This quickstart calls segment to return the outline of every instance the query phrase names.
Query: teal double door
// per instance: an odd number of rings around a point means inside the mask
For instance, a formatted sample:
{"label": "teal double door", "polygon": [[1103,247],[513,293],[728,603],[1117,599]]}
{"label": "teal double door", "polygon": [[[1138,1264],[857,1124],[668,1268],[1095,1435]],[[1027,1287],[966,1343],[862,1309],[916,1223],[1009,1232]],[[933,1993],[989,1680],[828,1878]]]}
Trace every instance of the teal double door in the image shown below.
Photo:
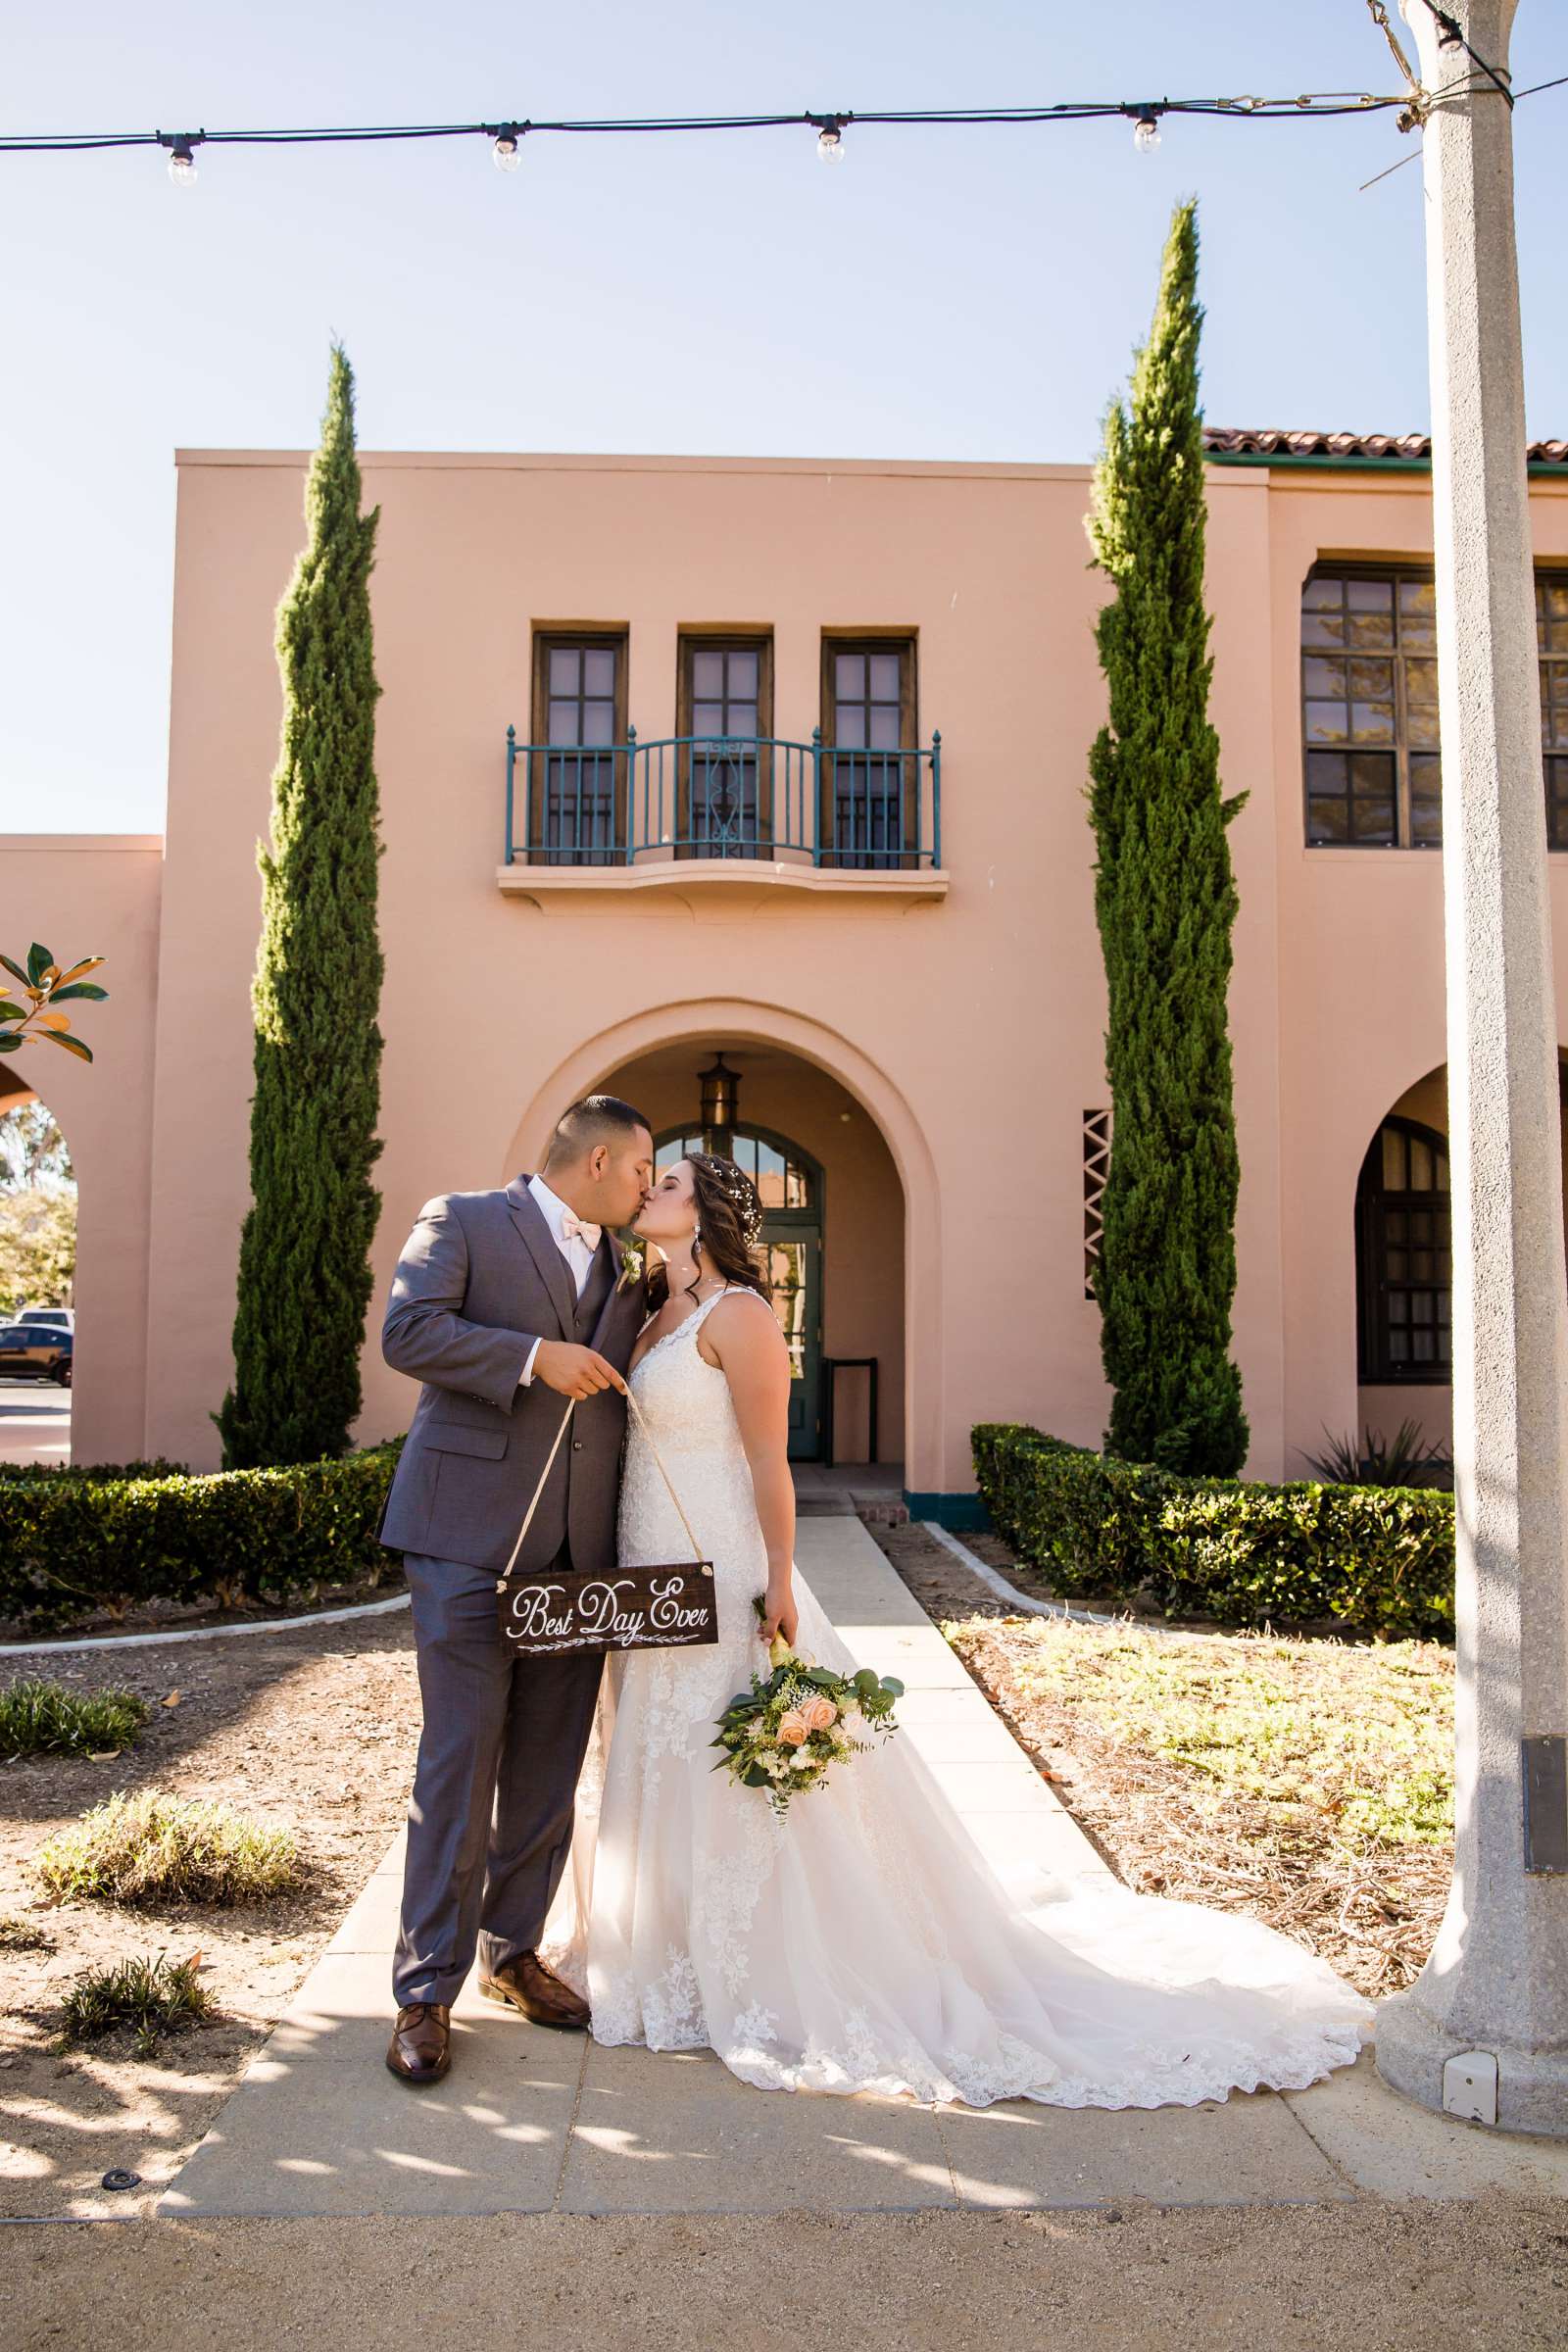
{"label": "teal double door", "polygon": [[[821,1366],[823,1319],[823,1191],[821,1167],[795,1144],[769,1130],[747,1125],[734,1128],[723,1139],[726,1151],[756,1183],[764,1210],[763,1241],[773,1304],[790,1350],[789,1451],[791,1460],[817,1460],[821,1453]],[[717,1146],[719,1138],[690,1129],[662,1134],[655,1147],[660,1173],[681,1157]]]}

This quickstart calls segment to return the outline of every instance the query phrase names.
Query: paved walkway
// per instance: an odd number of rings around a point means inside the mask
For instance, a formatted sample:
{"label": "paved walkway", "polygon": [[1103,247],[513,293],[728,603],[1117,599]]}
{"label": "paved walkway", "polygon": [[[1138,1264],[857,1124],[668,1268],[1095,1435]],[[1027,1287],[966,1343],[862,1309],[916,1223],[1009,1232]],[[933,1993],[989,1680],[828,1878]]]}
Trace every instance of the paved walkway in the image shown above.
{"label": "paved walkway", "polygon": [[[1366,2196],[1468,2197],[1498,2186],[1526,2195],[1568,2194],[1568,2147],[1507,2137],[1427,2115],[1384,2088],[1368,2061],[1302,2094],[1235,2096],[1221,2105],[1119,2114],[1008,2104],[980,2113],[864,2097],[765,2093],[739,2082],[710,2054],[653,2055],[537,2029],[466,1991],[455,2008],[454,2071],[438,2088],[413,2093],[384,2071],[390,1957],[401,1879],[400,1838],[157,2210],[167,2216],[589,2214],[1120,2207],[1132,2201],[1205,2207],[1355,2201]],[[800,1566],[855,1652],[906,1683],[900,1732],[936,1771],[992,1864],[1026,1901],[1044,1874],[1102,1874],[1105,1866],[992,1711],[857,1518],[831,1515],[801,1522]]]}

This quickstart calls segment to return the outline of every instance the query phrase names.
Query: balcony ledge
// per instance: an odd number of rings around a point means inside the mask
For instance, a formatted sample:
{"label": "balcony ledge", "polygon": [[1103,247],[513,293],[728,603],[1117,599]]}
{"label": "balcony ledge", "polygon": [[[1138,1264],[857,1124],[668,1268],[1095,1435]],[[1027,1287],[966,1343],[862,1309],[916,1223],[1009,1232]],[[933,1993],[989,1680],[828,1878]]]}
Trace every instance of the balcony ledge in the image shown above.
{"label": "balcony ledge", "polygon": [[664,858],[632,864],[569,866],[517,862],[501,864],[496,870],[497,885],[504,894],[521,896],[615,896],[630,891],[663,890],[677,895],[749,894],[772,891],[865,900],[938,901],[949,895],[950,875],[948,868],[820,868],[805,860],[773,860],[734,858]]}

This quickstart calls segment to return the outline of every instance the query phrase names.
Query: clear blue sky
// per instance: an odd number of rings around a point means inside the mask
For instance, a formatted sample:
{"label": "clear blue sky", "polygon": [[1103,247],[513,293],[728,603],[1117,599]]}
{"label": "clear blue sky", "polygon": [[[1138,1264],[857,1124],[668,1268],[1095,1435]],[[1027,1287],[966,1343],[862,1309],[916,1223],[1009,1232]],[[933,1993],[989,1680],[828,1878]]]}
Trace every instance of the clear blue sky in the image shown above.
{"label": "clear blue sky", "polygon": [[[175,446],[306,446],[316,437],[331,333],[343,336],[358,373],[362,446],[1083,461],[1147,318],[1170,203],[1192,190],[1202,200],[1205,409],[1211,422],[1408,430],[1428,424],[1419,164],[1361,195],[1358,183],[1414,149],[1386,117],[1336,123],[1169,121],[1156,156],[1137,158],[1128,126],[850,131],[842,169],[820,169],[808,130],[618,140],[537,138],[506,178],[480,142],[362,149],[201,151],[197,187],[176,191],[155,152],[0,158],[6,202],[5,573],[0,704],[8,828],[158,830],[164,806]],[[806,0],[764,10],[704,0],[601,0],[594,8],[273,0],[268,9],[80,0],[12,22],[0,126],[20,132],[1030,102],[1395,87],[1393,64],[1360,0],[1267,8],[1258,1]],[[1560,288],[1566,89],[1531,100],[1515,117],[1530,429],[1568,433],[1568,318]],[[1517,85],[1568,71],[1568,18],[1548,0],[1523,0],[1512,53]]]}

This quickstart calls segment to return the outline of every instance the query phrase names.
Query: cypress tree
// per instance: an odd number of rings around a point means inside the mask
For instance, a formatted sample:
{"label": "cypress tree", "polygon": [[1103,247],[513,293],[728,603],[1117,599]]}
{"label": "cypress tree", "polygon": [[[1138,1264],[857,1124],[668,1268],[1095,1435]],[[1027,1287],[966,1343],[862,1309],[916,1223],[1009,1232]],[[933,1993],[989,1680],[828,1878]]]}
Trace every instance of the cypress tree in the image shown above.
{"label": "cypress tree", "polygon": [[1195,1475],[1236,1475],[1249,1446],[1239,1372],[1230,1357],[1238,1180],[1226,1000],[1237,899],[1225,828],[1244,799],[1221,800],[1217,736],[1206,715],[1211,667],[1203,586],[1205,502],[1199,383],[1198,226],[1193,201],[1173,215],[1151,335],[1136,355],[1130,398],[1109,408],[1088,526],[1096,560],[1115,585],[1096,626],[1110,713],[1091,752],[1088,801],[1097,845],[1096,906],[1109,998],[1105,1059],[1114,1114],[1097,1279],[1104,1370],[1114,1392],[1106,1451]]}
{"label": "cypress tree", "polygon": [[376,1156],[381,1039],[377,1019],[383,965],[377,935],[378,799],[373,760],[375,683],[368,585],[379,510],[362,515],[352,370],[343,349],[334,344],[321,436],[307,478],[307,541],[278,610],[275,641],[284,696],[280,753],[272,783],[270,844],[259,846],[263,925],[253,993],[255,1088],[251,1124],[251,1204],[241,1236],[232,1387],[217,1416],[226,1468],[300,1461],[343,1453],[361,1405],[360,1357],[372,1280],[368,1259],[380,1200],[369,1175]]}

